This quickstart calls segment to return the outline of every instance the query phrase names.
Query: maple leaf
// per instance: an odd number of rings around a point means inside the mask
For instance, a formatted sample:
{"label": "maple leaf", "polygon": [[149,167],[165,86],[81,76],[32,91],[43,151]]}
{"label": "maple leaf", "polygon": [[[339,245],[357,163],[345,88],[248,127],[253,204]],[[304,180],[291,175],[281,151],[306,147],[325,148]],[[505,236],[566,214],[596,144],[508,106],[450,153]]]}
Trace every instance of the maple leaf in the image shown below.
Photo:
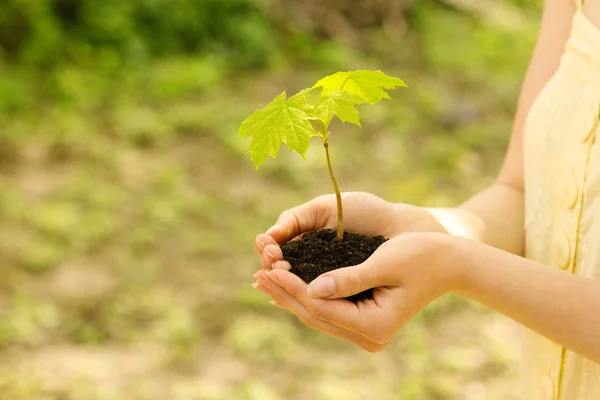
{"label": "maple leaf", "polygon": [[[314,108],[314,113],[317,118],[322,121],[324,127],[328,127],[334,115],[335,115],[343,122],[349,122],[361,127],[359,113],[355,106],[358,104],[365,104],[362,97],[340,90],[331,92],[324,93],[321,99]],[[322,132],[326,135],[328,133]]]}
{"label": "maple leaf", "polygon": [[242,137],[252,136],[252,141],[249,147],[249,152],[256,168],[265,162],[268,156],[276,158],[282,143],[285,143],[290,151],[295,151],[305,159],[311,136],[318,136],[310,122],[310,114],[312,114],[313,107],[308,98],[309,90],[305,90],[287,99],[285,90],[263,109],[256,111],[241,124],[238,135]]}
{"label": "maple leaf", "polygon": [[315,88],[309,88],[303,90],[287,99],[287,104],[292,107],[300,109],[307,113],[307,115],[311,116],[314,110],[314,106],[310,96],[312,95]]}
{"label": "maple leaf", "polygon": [[393,89],[397,86],[406,87],[406,84],[401,79],[390,76],[378,70],[374,71],[370,70],[359,70],[350,72],[337,72],[318,81],[313,87],[322,87],[324,94],[330,92],[343,90],[347,92],[358,96],[363,99],[365,103],[373,104],[378,102],[383,98],[390,98],[388,93],[383,89]]}

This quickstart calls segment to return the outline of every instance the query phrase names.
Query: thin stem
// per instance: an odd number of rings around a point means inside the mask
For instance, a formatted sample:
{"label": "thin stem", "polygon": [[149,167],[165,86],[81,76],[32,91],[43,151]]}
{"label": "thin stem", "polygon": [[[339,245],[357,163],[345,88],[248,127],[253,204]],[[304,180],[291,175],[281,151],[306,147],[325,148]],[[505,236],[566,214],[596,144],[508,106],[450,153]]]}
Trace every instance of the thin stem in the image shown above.
{"label": "thin stem", "polygon": [[343,239],[344,233],[343,212],[341,194],[338,187],[337,182],[332,169],[329,151],[328,139],[326,136],[324,139],[324,146],[326,154],[328,167],[331,180],[332,181],[336,197],[337,207],[338,224],[337,229],[337,237],[340,241]]}

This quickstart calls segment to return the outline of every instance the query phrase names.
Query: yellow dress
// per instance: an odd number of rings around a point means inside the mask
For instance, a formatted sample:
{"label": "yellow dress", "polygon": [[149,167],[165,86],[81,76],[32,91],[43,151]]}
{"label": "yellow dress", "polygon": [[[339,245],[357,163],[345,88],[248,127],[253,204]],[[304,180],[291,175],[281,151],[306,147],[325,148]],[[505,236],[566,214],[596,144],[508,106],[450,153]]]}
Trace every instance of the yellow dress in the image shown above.
{"label": "yellow dress", "polygon": [[[542,91],[531,108],[525,125],[524,142],[526,224],[526,256],[541,263],[592,279],[600,280],[600,141],[597,137],[600,133],[599,125],[600,111],[600,29],[591,23],[583,13],[580,0],[573,22],[572,32],[558,70]],[[526,387],[526,400],[600,400],[600,366],[527,329],[524,334],[524,375]],[[599,310],[589,318],[600,318]],[[556,302],[560,302],[561,294],[556,292]]]}

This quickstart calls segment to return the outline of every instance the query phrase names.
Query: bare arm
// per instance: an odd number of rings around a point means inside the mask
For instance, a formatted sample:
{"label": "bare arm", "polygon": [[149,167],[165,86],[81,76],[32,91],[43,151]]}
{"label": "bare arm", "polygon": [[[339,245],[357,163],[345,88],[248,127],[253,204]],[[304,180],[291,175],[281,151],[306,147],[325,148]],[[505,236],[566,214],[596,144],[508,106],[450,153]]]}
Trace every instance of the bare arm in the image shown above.
{"label": "bare arm", "polygon": [[524,210],[523,135],[524,123],[530,108],[545,84],[557,70],[571,27],[571,21],[575,8],[573,0],[546,0],[537,44],[524,81],[513,126],[513,131],[507,154],[500,172],[494,185],[479,193],[460,206],[452,209],[428,209],[443,227],[442,231],[480,241],[521,256],[524,252]]}
{"label": "bare arm", "polygon": [[[261,271],[256,277],[277,304],[290,310],[309,326],[350,341],[370,351],[381,351],[396,333],[430,302],[447,292],[454,292],[479,302],[498,311],[557,343],[595,362],[600,362],[600,319],[597,314],[600,307],[600,282],[585,278],[526,259],[485,244],[444,234],[428,232],[399,233],[384,244],[362,264],[327,272],[311,282],[308,287],[301,279],[286,270],[290,269],[279,261],[272,270]],[[373,293],[374,300],[355,304],[345,300],[335,300],[356,294],[370,288],[376,288]]]}
{"label": "bare arm", "polygon": [[464,281],[457,292],[496,310],[544,336],[596,362],[600,362],[600,319],[597,314],[600,309],[600,282],[578,276],[525,259],[494,248],[470,241],[460,239],[461,243],[455,245],[457,262],[464,268]]}

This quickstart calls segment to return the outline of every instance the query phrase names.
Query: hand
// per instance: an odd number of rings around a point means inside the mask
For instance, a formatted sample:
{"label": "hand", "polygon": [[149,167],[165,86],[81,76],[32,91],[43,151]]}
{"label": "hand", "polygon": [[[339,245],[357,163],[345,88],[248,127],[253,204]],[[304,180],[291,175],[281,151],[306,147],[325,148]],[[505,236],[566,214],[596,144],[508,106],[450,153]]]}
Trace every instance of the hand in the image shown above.
{"label": "hand", "polygon": [[[447,292],[458,288],[462,281],[462,271],[452,250],[456,239],[448,235],[436,233],[411,233],[397,236],[385,243],[368,259],[360,265],[338,269],[321,275],[307,286],[302,280],[277,264],[273,270],[261,270],[255,276],[260,284],[270,293],[275,304],[286,308],[296,315],[306,325],[330,335],[345,339],[368,351],[374,352],[382,350],[396,333],[430,302]],[[375,288],[373,292],[374,298],[356,304],[342,299],[370,288]]]}
{"label": "hand", "polygon": [[[387,238],[392,238],[402,233],[424,231],[443,231],[442,227],[432,215],[423,208],[406,204],[389,202],[369,193],[359,192],[342,193],[345,229],[351,232],[369,236],[382,235]],[[329,228],[334,230],[337,226],[337,215],[336,200],[334,195],[325,195],[316,198],[304,204],[281,213],[275,225],[267,230],[266,234],[259,234],[256,238],[256,247],[261,259],[263,269],[271,269],[273,264],[282,260],[283,254],[278,244],[282,244],[306,232]]]}

